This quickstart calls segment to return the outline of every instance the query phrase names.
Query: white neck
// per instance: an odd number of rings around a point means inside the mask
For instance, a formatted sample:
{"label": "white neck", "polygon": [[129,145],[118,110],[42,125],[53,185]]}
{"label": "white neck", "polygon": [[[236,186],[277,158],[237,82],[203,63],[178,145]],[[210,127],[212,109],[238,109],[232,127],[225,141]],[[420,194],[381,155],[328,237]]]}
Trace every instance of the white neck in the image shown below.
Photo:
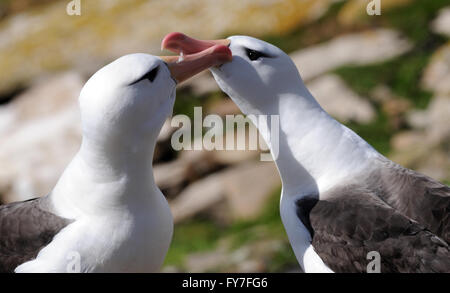
{"label": "white neck", "polygon": [[[314,196],[320,198],[326,190],[354,177],[366,167],[370,167],[371,159],[380,155],[368,144],[352,131],[335,120],[324,111],[305,87],[301,85],[296,91],[279,95],[272,98],[279,102],[270,107],[254,109],[248,104],[246,108],[240,108],[246,114],[279,115],[279,137],[278,141],[271,138],[275,132],[267,126],[272,124],[258,125],[261,134],[270,148],[281,176],[283,188],[281,203],[281,216],[291,244],[299,262],[305,272],[332,272],[323,262],[315,251],[311,244],[311,235],[296,214],[296,201],[304,196]],[[274,148],[279,148],[275,153]],[[279,145],[274,145],[275,141]]]}
{"label": "white neck", "polygon": [[[246,114],[279,115],[280,126],[277,145],[273,145],[275,140],[269,138],[274,134],[273,128],[258,126],[259,130],[275,157],[275,162],[281,175],[284,193],[295,196],[321,193],[344,179],[349,178],[351,174],[357,174],[369,164],[369,159],[379,155],[372,147],[352,131],[332,118],[324,111],[305,87],[295,93],[289,93],[281,94],[275,98],[279,103],[266,109],[243,109]],[[279,149],[274,152],[275,147]]]}
{"label": "white neck", "polygon": [[153,153],[155,145],[154,140],[150,143],[135,142],[135,146],[118,142],[112,143],[95,142],[84,137],[80,150],[66,169],[51,194],[51,198],[57,212],[71,218],[75,218],[81,214],[95,214],[100,210],[118,210],[151,201],[150,195],[157,193],[157,188],[154,182],[152,166]]}

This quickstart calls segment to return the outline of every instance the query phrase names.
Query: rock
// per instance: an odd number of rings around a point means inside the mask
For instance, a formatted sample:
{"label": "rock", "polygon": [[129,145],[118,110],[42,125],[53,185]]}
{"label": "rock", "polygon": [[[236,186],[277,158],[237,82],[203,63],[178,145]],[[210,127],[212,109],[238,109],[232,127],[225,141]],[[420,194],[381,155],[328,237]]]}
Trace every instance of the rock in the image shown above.
{"label": "rock", "polygon": [[324,109],[331,115],[344,122],[353,121],[360,123],[368,123],[374,119],[376,114],[374,108],[367,99],[359,96],[348,87],[341,78],[336,75],[331,74],[327,74],[307,83],[307,85],[311,92]]}
{"label": "rock", "polygon": [[227,253],[223,249],[219,248],[219,249],[209,252],[205,252],[193,253],[187,256],[184,265],[186,267],[186,271],[190,273],[197,273],[214,272],[218,270],[225,265],[229,264],[229,257]]}
{"label": "rock", "polygon": [[251,260],[246,260],[236,265],[238,267],[234,270],[232,270],[232,272],[237,271],[235,272],[242,273],[262,273],[266,271],[266,266],[262,260],[260,259],[249,259]]}
{"label": "rock", "polygon": [[346,35],[337,37],[328,42],[297,51],[291,54],[292,58],[304,80],[309,80],[333,69],[346,65],[361,65],[375,63],[385,61],[400,55],[406,52],[412,48],[411,43],[403,37],[399,32],[388,29],[375,29],[365,32]]}
{"label": "rock", "polygon": [[189,164],[182,160],[174,160],[169,162],[155,165],[153,169],[154,173],[155,181],[157,185],[160,189],[165,189],[179,185],[183,183],[187,178],[187,172],[189,168]]}
{"label": "rock", "polygon": [[211,105],[208,106],[207,111],[208,114],[216,114],[222,117],[224,117],[227,115],[231,115],[242,114],[242,113],[238,107],[231,99],[232,98],[226,98],[211,104]]}
{"label": "rock", "polygon": [[[205,150],[203,147],[202,150],[182,150],[180,153],[180,158],[193,164],[197,164],[196,169],[210,169],[212,165],[229,165],[234,164],[255,158],[260,154],[260,151],[266,151],[268,148],[264,141],[258,134],[256,127],[251,122],[248,127],[244,128],[239,127],[235,127],[234,131],[231,129],[223,136],[223,146],[222,150]],[[235,145],[235,149],[226,149],[226,145],[227,134],[234,137]],[[245,150],[240,150],[236,148],[237,142],[240,136],[245,136]],[[249,144],[249,137],[252,132],[257,134],[256,150]],[[195,139],[192,145],[195,145],[197,140],[201,140],[204,138],[195,138]]]}
{"label": "rock", "polygon": [[[228,166],[238,164],[255,159],[261,154],[261,150],[267,150],[267,146],[261,140],[262,146],[256,150],[248,150],[249,146],[248,141],[249,133],[248,129],[238,128],[234,133],[235,136],[245,131],[246,143],[246,150],[208,150],[204,149],[198,150],[182,150],[178,153],[178,157],[174,160],[169,162],[156,163],[154,167],[155,180],[157,185],[161,188],[166,196],[170,198],[174,197],[186,186],[200,179],[209,174]],[[166,145],[158,143],[158,147],[172,150],[170,142]],[[251,123],[250,128],[256,129]],[[200,140],[202,138],[197,138],[193,141]],[[226,135],[223,140],[225,141]]]}
{"label": "rock", "polygon": [[404,119],[405,114],[411,107],[411,102],[404,98],[393,98],[388,100],[387,100],[382,103],[382,108],[389,118],[389,122],[392,127],[392,129],[396,130],[401,129],[405,122],[405,117]]}
{"label": "rock", "polygon": [[[418,139],[420,134],[416,137],[411,137],[409,148],[399,151],[395,150],[390,154],[389,158],[403,166],[417,171],[439,181],[448,180],[450,177],[450,158],[448,155],[448,150],[439,146],[429,146],[423,144],[423,140],[414,144],[413,140]],[[427,139],[423,135],[422,138]]]}
{"label": "rock", "polygon": [[[283,248],[283,241],[271,238],[271,239],[262,238],[252,242],[245,244],[234,250],[228,241],[222,241],[213,251],[191,253],[187,256],[184,262],[184,266],[187,272],[193,273],[222,272],[247,273],[258,273],[267,272],[268,262],[272,261],[278,251]],[[249,233],[254,233],[260,235],[265,235],[267,238],[271,237],[265,232],[262,234],[257,231],[249,231]]]}
{"label": "rock", "polygon": [[207,209],[224,199],[225,189],[223,182],[223,173],[216,173],[218,174],[213,174],[203,179],[193,183],[184,190],[173,200],[170,203],[171,210],[174,218],[174,222],[177,223],[192,217],[198,213]]}
{"label": "rock", "polygon": [[47,194],[52,188],[67,164],[79,148],[81,137],[80,117],[77,98],[83,84],[83,79],[75,73],[69,73],[43,81],[22,94],[10,103],[0,108],[0,165],[0,192],[3,196],[2,201],[9,202],[23,200]]}
{"label": "rock", "polygon": [[428,109],[420,111],[413,111],[409,114],[408,121],[413,127],[425,130],[427,136],[426,140],[428,145],[434,145],[447,142],[450,138],[450,95],[441,95],[433,98],[428,107]]}
{"label": "rock", "polygon": [[432,31],[435,33],[445,35],[450,38],[450,7],[447,7],[440,10],[438,15],[436,19],[432,22],[431,27]]}
{"label": "rock", "polygon": [[[229,257],[230,267],[229,271],[244,273],[256,273],[267,272],[269,263],[273,260],[277,252],[283,249],[283,240],[273,239],[268,232],[263,230],[261,226],[257,226],[253,231],[249,231],[249,233],[259,235],[258,240],[246,244],[231,252]],[[262,237],[261,235],[266,235]]]}
{"label": "rock", "polygon": [[245,219],[251,219],[258,215],[267,199],[281,183],[279,177],[277,170],[273,162],[268,162],[250,161],[250,162],[226,169],[208,176],[191,184],[177,196],[174,200],[170,201],[173,216],[176,223],[180,222],[212,208],[216,205],[224,206],[227,210],[228,220]]}
{"label": "rock", "polygon": [[403,127],[405,123],[405,115],[410,109],[412,105],[410,101],[402,97],[395,95],[389,87],[385,85],[378,85],[373,89],[371,90],[370,95],[371,99],[380,104],[383,111],[388,116],[390,125],[391,125],[393,130],[397,130]]}
{"label": "rock", "polygon": [[404,131],[395,135],[391,140],[391,146],[396,150],[401,152],[410,150],[410,149],[414,148],[418,145],[421,145],[425,139],[425,135],[422,133],[418,131]]}
{"label": "rock", "polygon": [[168,33],[182,29],[184,33],[198,38],[213,39],[232,31],[257,36],[287,32],[303,23],[307,23],[323,15],[333,0],[276,1],[270,0],[257,2],[250,0],[208,1],[178,0],[177,5],[165,0],[144,1],[138,0],[116,1],[107,0],[81,1],[81,16],[68,16],[65,11],[69,0],[59,0],[3,18],[0,28],[0,67],[5,73],[0,80],[0,92],[9,91],[17,86],[50,72],[55,72],[68,68],[84,73],[93,72],[106,62],[128,53],[137,52],[147,52],[160,55],[160,40]]}
{"label": "rock", "polygon": [[213,151],[212,156],[213,161],[218,164],[223,165],[230,165],[237,164],[257,158],[260,154],[260,152],[258,151],[244,150],[231,150],[229,151]]}
{"label": "rock", "polygon": [[418,166],[416,170],[437,180],[449,180],[450,176],[450,161],[449,150],[442,150],[438,149],[438,150],[430,152]]}
{"label": "rock", "polygon": [[189,87],[195,95],[200,95],[200,96],[205,94],[217,91],[220,91],[220,89],[216,82],[209,71],[205,71],[201,73],[180,84],[180,88]]}
{"label": "rock", "polygon": [[375,88],[371,90],[370,95],[371,98],[375,101],[379,103],[383,103],[389,100],[397,98],[395,94],[391,91],[393,90],[387,86],[383,84],[382,84],[375,86]]}
{"label": "rock", "polygon": [[389,123],[394,131],[401,129],[405,126],[405,117],[408,112],[412,106],[411,102],[403,97],[397,96],[387,85],[381,84],[375,87],[369,94],[372,100],[381,105],[383,111],[388,117]]}
{"label": "rock", "polygon": [[450,95],[450,42],[440,48],[432,55],[431,60],[425,69],[423,74],[422,83],[425,88],[434,92],[438,94],[446,94]]}
{"label": "rock", "polygon": [[258,217],[265,206],[268,199],[281,184],[279,174],[275,165],[273,162],[261,162],[257,161],[240,165],[228,171],[224,177],[225,193],[225,198],[233,220],[250,220]]}
{"label": "rock", "polygon": [[392,160],[404,166],[418,171],[438,180],[448,180],[450,177],[450,159],[448,145],[450,138],[450,122],[448,113],[450,113],[450,96],[440,96],[433,98],[427,110],[409,112],[408,121],[414,130],[401,132],[395,135],[391,140],[391,144],[393,151],[390,156]]}

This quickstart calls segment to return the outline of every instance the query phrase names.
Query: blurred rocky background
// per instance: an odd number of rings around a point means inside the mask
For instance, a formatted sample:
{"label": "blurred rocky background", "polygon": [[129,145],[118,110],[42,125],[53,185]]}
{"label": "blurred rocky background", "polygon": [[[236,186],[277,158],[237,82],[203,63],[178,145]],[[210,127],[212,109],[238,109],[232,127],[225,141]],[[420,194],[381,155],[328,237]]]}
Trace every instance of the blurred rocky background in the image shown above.
{"label": "blurred rocky background", "polygon": [[[44,195],[49,192],[80,144],[80,125],[77,98],[81,88],[90,75],[107,63],[124,54],[135,52],[146,52],[157,55],[168,53],[159,51],[160,41],[168,32],[181,31],[198,38],[211,39],[237,34],[251,35],[273,43],[291,55],[309,88],[328,112],[354,130],[381,152],[396,162],[447,183],[450,179],[450,5],[449,0],[382,0],[381,16],[368,16],[365,9],[370,0],[260,0],[181,0],[177,1],[111,0],[81,1],[81,16],[66,15],[67,0],[0,0],[0,203],[6,203]],[[163,272],[282,272],[299,270],[280,220],[278,207],[281,184],[273,162],[260,162],[258,151],[173,151],[170,142],[174,130],[168,121],[161,132],[154,160],[156,181],[170,202],[176,223],[173,242]],[[203,106],[203,115],[214,113],[222,116],[240,113],[234,104],[220,91],[209,73],[205,72],[179,86],[174,114],[184,114],[193,118],[193,107]]]}

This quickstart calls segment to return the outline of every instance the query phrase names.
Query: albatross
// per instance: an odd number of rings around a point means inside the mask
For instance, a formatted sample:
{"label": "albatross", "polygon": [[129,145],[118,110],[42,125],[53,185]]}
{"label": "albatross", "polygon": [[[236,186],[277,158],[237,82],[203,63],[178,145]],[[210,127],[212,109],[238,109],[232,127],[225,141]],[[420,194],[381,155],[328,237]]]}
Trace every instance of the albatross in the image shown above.
{"label": "albatross", "polygon": [[[450,272],[450,188],[426,176],[398,165],[379,153],[357,134],[334,119],[325,112],[305,86],[295,65],[288,55],[278,48],[266,42],[248,36],[233,36],[223,40],[202,41],[194,39],[180,33],[171,33],[162,41],[162,47],[175,52],[194,53],[219,44],[227,44],[232,52],[232,61],[210,69],[219,86],[238,106],[242,112],[254,120],[260,115],[279,115],[278,155],[273,156],[282,180],[282,191],[280,203],[280,214],[291,245],[299,263],[305,272],[366,272],[373,252],[378,253],[382,272]],[[254,121],[272,152],[271,124],[263,125]]]}
{"label": "albatross", "polygon": [[81,91],[79,101],[81,113],[83,139],[80,149],[63,173],[53,190],[46,196],[22,202],[18,202],[0,206],[0,272],[154,272],[160,269],[170,244],[173,230],[173,220],[167,201],[156,185],[153,177],[152,160],[157,137],[166,118],[172,113],[175,97],[176,84],[211,66],[217,65],[231,59],[231,52],[226,46],[213,46],[195,54],[187,55],[181,60],[176,56],[158,57],[146,54],[133,54],[124,56],[107,65],[94,74],[87,82]]}

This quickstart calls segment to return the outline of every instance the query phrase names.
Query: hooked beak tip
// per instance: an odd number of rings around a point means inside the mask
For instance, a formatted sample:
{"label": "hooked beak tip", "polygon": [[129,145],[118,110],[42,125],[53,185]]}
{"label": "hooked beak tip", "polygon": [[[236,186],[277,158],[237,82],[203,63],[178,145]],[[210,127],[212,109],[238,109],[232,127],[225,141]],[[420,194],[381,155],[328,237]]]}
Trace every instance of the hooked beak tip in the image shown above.
{"label": "hooked beak tip", "polygon": [[222,45],[216,45],[207,49],[197,53],[180,56],[161,56],[160,58],[166,63],[169,68],[172,78],[179,83],[211,67],[223,64],[232,60],[231,50],[227,47]]}
{"label": "hooked beak tip", "polygon": [[179,56],[166,56],[161,58],[167,63],[173,79],[174,79],[179,83],[208,68],[221,65],[232,60],[232,53],[229,47],[230,41],[229,39],[206,41],[198,40],[191,38],[184,34],[178,32],[174,32],[165,36],[161,44],[161,50],[165,49],[181,55]]}
{"label": "hooked beak tip", "polygon": [[178,54],[182,52],[185,54],[192,54],[200,52],[217,45],[229,46],[231,41],[229,39],[211,40],[200,40],[192,38],[184,34],[178,32],[174,32],[165,36],[161,44],[161,48],[171,51]]}
{"label": "hooked beak tip", "polygon": [[187,36],[181,33],[177,32],[172,32],[165,36],[161,44],[161,50],[162,50],[166,49],[172,51],[176,49],[177,49],[177,45],[179,42],[183,42],[186,38],[189,38]]}

